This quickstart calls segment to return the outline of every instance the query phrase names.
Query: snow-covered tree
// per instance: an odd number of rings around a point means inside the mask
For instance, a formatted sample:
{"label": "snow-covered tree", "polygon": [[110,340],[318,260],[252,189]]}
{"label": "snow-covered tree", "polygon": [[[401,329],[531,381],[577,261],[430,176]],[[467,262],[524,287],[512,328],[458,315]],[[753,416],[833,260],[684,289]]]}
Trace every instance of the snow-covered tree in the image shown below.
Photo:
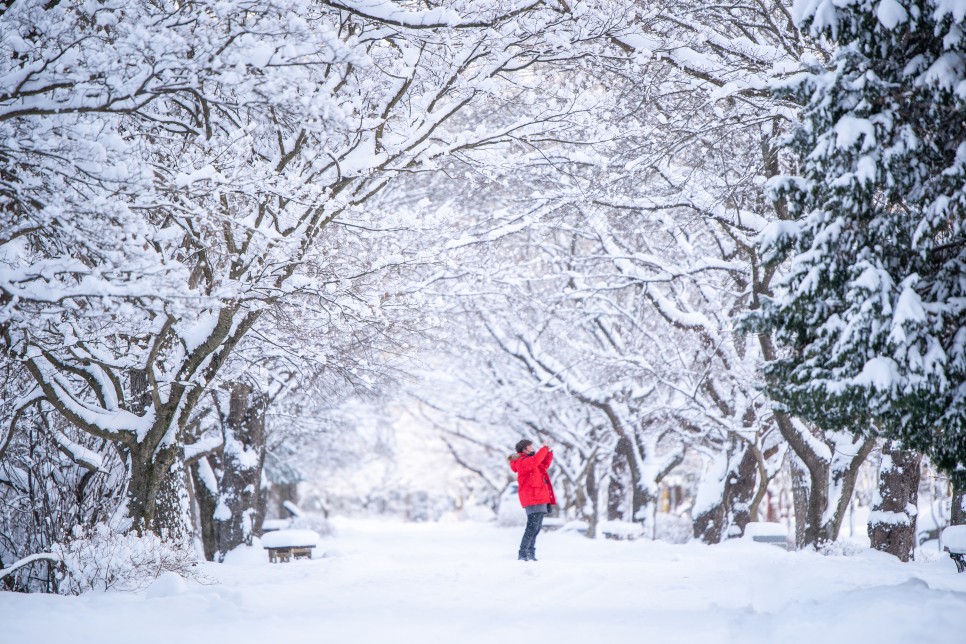
{"label": "snow-covered tree", "polygon": [[[507,137],[545,132],[573,107],[561,102],[510,122],[491,111],[471,132],[447,130],[448,121],[471,111],[515,75],[529,75],[531,66],[579,56],[579,46],[603,35],[607,22],[581,19],[567,7],[531,3],[506,12],[500,2],[464,3],[431,10],[348,0],[344,2],[84,5],[20,2],[3,14],[6,93],[3,108],[7,210],[16,215],[4,223],[0,253],[4,266],[0,328],[6,350],[25,364],[45,401],[82,431],[120,445],[130,472],[125,512],[133,529],[185,532],[184,447],[192,413],[233,353],[270,307],[299,292],[350,294],[338,286],[353,276],[352,267],[338,266],[320,278],[310,267],[313,254],[324,256],[328,230],[353,224],[371,226],[359,213],[373,196],[401,175],[434,170],[437,159],[478,150]],[[375,270],[399,263],[394,257],[367,258],[364,247],[353,257]]]}
{"label": "snow-covered tree", "polygon": [[[927,453],[937,466],[953,474],[966,462],[963,385],[966,380],[962,282],[966,155],[966,126],[964,122],[963,5],[932,0],[841,3],[808,0],[796,3],[797,18],[814,38],[826,38],[838,45],[828,62],[811,59],[803,72],[790,76],[779,89],[802,104],[801,121],[786,142],[798,161],[797,173],[771,182],[775,198],[788,210],[788,220],[773,223],[762,237],[761,249],[771,262],[790,261],[775,293],[750,320],[753,329],[773,331],[782,351],[766,367],[768,393],[785,409],[821,425],[866,435],[882,434]],[[914,516],[907,516],[904,523],[914,529]]]}

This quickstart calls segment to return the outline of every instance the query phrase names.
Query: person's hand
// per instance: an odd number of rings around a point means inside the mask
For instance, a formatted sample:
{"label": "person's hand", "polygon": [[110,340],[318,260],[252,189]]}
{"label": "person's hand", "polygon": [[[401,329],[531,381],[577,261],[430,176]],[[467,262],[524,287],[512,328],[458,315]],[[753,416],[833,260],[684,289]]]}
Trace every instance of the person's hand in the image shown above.
{"label": "person's hand", "polygon": [[543,447],[545,447],[549,450],[552,451],[553,449],[552,445],[548,442],[545,441],[543,444]]}

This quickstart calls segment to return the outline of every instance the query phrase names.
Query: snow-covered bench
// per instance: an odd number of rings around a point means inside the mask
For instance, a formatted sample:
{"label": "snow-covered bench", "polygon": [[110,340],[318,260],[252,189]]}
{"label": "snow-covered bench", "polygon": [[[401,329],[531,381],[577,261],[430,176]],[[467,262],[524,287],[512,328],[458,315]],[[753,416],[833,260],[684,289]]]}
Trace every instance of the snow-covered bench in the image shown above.
{"label": "snow-covered bench", "polygon": [[957,568],[957,572],[964,572],[966,569],[966,560],[963,555],[966,555],[966,525],[947,526],[942,532],[942,542],[944,550],[948,552],[955,563]]}
{"label": "snow-covered bench", "polygon": [[746,524],[743,537],[751,540],[755,542],[772,544],[787,549],[788,534],[787,529],[783,524],[774,522],[750,522]]}
{"label": "snow-covered bench", "polygon": [[294,558],[311,558],[312,550],[318,545],[319,535],[311,530],[286,529],[273,531],[265,534],[261,537],[262,547],[268,551],[269,561],[273,563],[278,562],[287,562]]}

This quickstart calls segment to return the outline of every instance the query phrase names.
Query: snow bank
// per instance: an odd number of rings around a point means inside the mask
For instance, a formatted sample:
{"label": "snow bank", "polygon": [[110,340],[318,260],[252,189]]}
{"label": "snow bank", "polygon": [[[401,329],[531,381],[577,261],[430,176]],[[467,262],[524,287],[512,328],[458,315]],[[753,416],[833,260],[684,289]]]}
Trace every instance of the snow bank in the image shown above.
{"label": "snow bank", "polygon": [[268,558],[265,554],[261,540],[253,537],[251,546],[241,544],[226,554],[223,561],[223,565],[239,565],[243,566],[260,565],[268,563]]}
{"label": "snow bank", "polygon": [[382,521],[335,520],[338,536],[321,540],[325,550],[344,553],[294,566],[264,565],[247,567],[205,563],[200,566],[221,583],[209,585],[160,580],[156,589],[142,594],[100,593],[77,598],[0,593],[0,620],[3,642],[130,644],[134,632],[138,644],[266,642],[350,642],[354,644],[454,642],[461,644],[493,644],[521,640],[566,644],[594,642],[672,642],[676,644],[808,644],[958,642],[966,630],[966,574],[957,574],[950,558],[904,564],[875,550],[856,557],[827,557],[811,551],[789,552],[736,540],[714,546],[698,543],[675,545],[643,539],[634,541],[594,540],[560,530],[540,534],[537,544],[538,563],[515,561],[521,530],[467,522],[404,524]]}

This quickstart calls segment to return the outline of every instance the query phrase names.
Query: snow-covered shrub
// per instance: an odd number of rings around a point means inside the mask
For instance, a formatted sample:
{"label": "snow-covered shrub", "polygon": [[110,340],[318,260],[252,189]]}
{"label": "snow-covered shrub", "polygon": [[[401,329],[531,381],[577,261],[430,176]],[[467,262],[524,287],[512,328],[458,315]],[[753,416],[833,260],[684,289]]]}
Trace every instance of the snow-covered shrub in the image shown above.
{"label": "snow-covered shrub", "polygon": [[688,543],[693,537],[693,523],[689,517],[675,514],[659,512],[655,517],[655,539],[664,541],[675,544],[679,544]]}
{"label": "snow-covered shrub", "polygon": [[86,533],[79,529],[74,532],[73,539],[68,542],[54,545],[51,551],[62,559],[67,577],[60,586],[61,594],[76,594],[96,590],[138,591],[144,589],[165,572],[173,572],[183,577],[199,579],[200,575],[196,569],[197,558],[190,545],[162,541],[159,537],[151,533],[141,536],[115,532],[107,524],[99,523]]}
{"label": "snow-covered shrub", "polygon": [[843,539],[823,544],[820,551],[823,555],[830,556],[854,556],[870,549],[867,541],[865,544],[858,540],[850,539]]}
{"label": "snow-covered shrub", "polygon": [[598,533],[609,539],[622,540],[635,540],[644,536],[644,531],[643,526],[639,523],[613,520],[598,522]]}
{"label": "snow-covered shrub", "polygon": [[288,529],[311,530],[321,536],[330,536],[333,532],[333,528],[326,519],[324,515],[305,512],[303,510],[301,515],[293,517],[289,522]]}
{"label": "snow-covered shrub", "polygon": [[[0,448],[0,569],[30,556],[50,552],[50,544],[68,542],[76,526],[88,527],[109,519],[116,509],[125,470],[116,450],[106,447],[102,441],[86,435],[72,427],[57,415],[23,414],[5,449]],[[0,580],[0,591],[60,593],[64,578],[59,564],[48,560],[42,560],[16,570]],[[23,393],[10,385],[17,379],[9,371],[9,364],[0,366],[0,400],[12,400]],[[84,466],[74,459],[83,459]]]}

